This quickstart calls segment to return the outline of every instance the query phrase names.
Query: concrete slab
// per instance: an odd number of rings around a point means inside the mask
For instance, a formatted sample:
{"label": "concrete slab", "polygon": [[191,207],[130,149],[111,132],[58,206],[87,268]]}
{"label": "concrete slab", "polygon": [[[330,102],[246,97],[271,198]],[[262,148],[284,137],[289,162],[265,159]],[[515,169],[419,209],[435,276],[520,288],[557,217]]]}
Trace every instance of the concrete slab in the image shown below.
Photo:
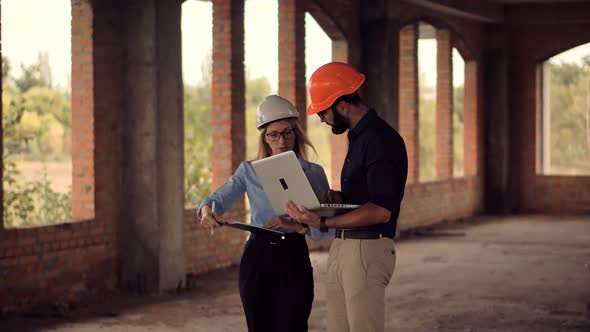
{"label": "concrete slab", "polygon": [[[397,244],[398,260],[393,280],[387,289],[386,306],[386,331],[590,331],[590,216],[561,217],[547,216],[519,216],[506,218],[482,217],[459,223],[453,223],[405,236]],[[140,298],[113,296],[100,302],[74,308],[0,317],[0,331],[78,331],[83,332],[106,331],[246,331],[245,322],[237,290],[237,267],[196,277],[193,290],[179,294],[169,294]],[[309,325],[311,331],[325,331],[325,264],[328,252],[317,252],[312,254],[316,284],[316,295]]]}

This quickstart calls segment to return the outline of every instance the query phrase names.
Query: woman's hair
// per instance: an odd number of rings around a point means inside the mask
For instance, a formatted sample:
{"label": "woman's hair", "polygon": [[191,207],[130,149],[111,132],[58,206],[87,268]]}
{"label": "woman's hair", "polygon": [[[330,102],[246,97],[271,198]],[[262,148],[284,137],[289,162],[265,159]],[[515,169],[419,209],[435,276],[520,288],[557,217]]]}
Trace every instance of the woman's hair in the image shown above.
{"label": "woman's hair", "polygon": [[[293,150],[297,156],[305,160],[309,160],[308,159],[307,153],[305,148],[308,146],[313,150],[316,157],[317,157],[317,151],[304,133],[299,124],[297,119],[293,118],[287,119],[281,119],[288,121],[294,131],[295,135],[295,140]],[[265,138],[266,133],[268,125],[269,124],[265,124],[260,130],[258,149],[258,155],[256,160],[258,160],[271,156],[272,152],[270,146],[266,143]]]}

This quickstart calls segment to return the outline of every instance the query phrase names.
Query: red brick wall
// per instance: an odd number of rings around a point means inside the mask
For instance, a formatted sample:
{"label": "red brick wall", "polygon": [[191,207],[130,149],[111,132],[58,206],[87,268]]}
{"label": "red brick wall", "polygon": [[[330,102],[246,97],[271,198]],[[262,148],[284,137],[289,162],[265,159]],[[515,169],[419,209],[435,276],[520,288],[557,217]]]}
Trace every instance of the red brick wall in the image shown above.
{"label": "red brick wall", "polygon": [[[213,176],[212,189],[214,190],[226,182],[245,158],[245,85],[244,62],[244,3],[240,0],[222,0],[213,2],[213,62],[212,85],[212,112],[211,117],[212,133],[212,172]],[[208,230],[200,228],[196,223],[195,213],[188,210],[185,214],[184,238],[185,242],[185,262],[187,273],[196,273],[233,264],[240,260],[244,238],[239,238],[242,234],[230,229],[222,229],[212,240],[205,240],[209,234]],[[232,210],[228,215],[243,219],[245,204],[243,198],[236,202]]]}
{"label": "red brick wall", "polygon": [[[206,229],[200,226],[197,220],[195,210],[185,210],[184,234],[185,254],[185,263],[187,274],[196,274],[233,265],[239,262],[248,233],[233,228],[225,227],[217,228],[211,237],[210,229]],[[238,211],[232,210],[224,215],[222,219],[227,220],[244,220],[245,216]]]}
{"label": "red brick wall", "polygon": [[471,216],[480,212],[482,207],[482,188],[480,179],[477,177],[467,177],[458,179],[417,184],[407,186],[400,214],[398,225],[398,230],[404,230],[409,228],[434,224],[441,221],[450,220]]}
{"label": "red brick wall", "polygon": [[590,37],[586,31],[590,31],[590,24],[561,24],[558,30],[551,25],[540,25],[516,27],[511,31],[512,63],[510,91],[514,91],[510,98],[511,111],[514,125],[511,129],[514,134],[511,138],[515,148],[511,157],[514,172],[511,189],[514,199],[517,203],[517,210],[522,212],[583,213],[590,211],[590,176],[550,176],[537,174],[536,164],[537,142],[539,136],[537,132],[537,112],[540,108],[538,102],[537,66],[546,59],[559,53],[590,41]]}
{"label": "red brick wall", "polygon": [[452,72],[452,59],[451,32],[447,29],[436,29],[437,53],[437,83],[436,106],[436,139],[435,152],[436,174],[438,179],[447,179],[452,177],[453,173],[453,95]]}
{"label": "red brick wall", "polygon": [[464,176],[480,174],[478,164],[480,152],[479,135],[479,127],[480,123],[479,119],[478,96],[479,91],[478,76],[478,65],[476,61],[465,61],[464,98]]}
{"label": "red brick wall", "polygon": [[72,64],[72,159],[72,218],[77,219],[94,218],[94,213],[94,126],[93,64],[92,25],[92,12],[90,4],[83,1],[72,1],[72,8]]}
{"label": "red brick wall", "polygon": [[306,105],[305,50],[305,12],[306,6],[302,1],[294,0],[279,0],[279,43],[278,47],[279,59],[279,81],[278,94],[293,102],[300,113],[299,121],[305,131],[306,127]]}
{"label": "red brick wall", "polygon": [[245,85],[244,62],[244,4],[242,0],[219,0],[213,2],[213,57],[212,80],[212,110],[211,119],[213,147],[211,156],[213,176],[212,187],[216,188],[222,185],[234,172],[245,157]]}
{"label": "red brick wall", "polygon": [[[117,10],[112,8],[107,10],[97,6],[92,14],[89,3],[82,0],[75,0],[72,4],[72,52],[73,127],[81,131],[73,135],[74,183],[74,216],[79,217],[88,217],[94,214],[96,218],[64,224],[24,229],[9,229],[0,233],[0,309],[13,310],[41,303],[53,303],[78,300],[114,289],[116,282],[116,236],[115,226],[118,219],[118,193],[120,184],[117,163],[119,145],[117,127],[121,99],[117,98],[119,90],[117,76],[121,71],[121,56],[116,54],[116,44],[120,34],[111,18],[117,16]],[[91,43],[88,39],[93,34],[92,27],[93,19],[97,30]],[[92,81],[92,72],[96,73],[94,85]],[[93,107],[92,99],[97,100]],[[91,60],[94,55],[94,67]],[[98,149],[92,150],[94,144]]]}
{"label": "red brick wall", "polygon": [[418,24],[414,23],[403,27],[400,31],[400,48],[399,61],[400,67],[399,71],[400,75],[399,84],[399,131],[405,142],[408,155],[408,184],[417,183],[419,174],[419,166],[418,103],[417,52]]}

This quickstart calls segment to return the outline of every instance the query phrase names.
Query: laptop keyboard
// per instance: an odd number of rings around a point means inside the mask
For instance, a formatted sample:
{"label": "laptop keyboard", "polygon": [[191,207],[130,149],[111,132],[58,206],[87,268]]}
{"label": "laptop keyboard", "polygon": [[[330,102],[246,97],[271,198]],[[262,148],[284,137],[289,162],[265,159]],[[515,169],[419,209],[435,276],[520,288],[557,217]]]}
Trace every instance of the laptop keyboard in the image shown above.
{"label": "laptop keyboard", "polygon": [[321,207],[336,208],[345,208],[350,207],[355,205],[352,204],[321,204]]}

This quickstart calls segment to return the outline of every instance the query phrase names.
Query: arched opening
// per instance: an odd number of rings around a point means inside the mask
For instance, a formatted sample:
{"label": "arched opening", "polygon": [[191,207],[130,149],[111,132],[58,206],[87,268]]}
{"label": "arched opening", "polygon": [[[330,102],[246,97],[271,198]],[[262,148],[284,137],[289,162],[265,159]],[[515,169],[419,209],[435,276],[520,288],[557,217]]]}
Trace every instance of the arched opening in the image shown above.
{"label": "arched opening", "polygon": [[539,113],[537,161],[539,173],[547,175],[590,175],[590,42],[556,55],[543,62],[540,66],[539,75],[539,92],[538,97]]}
{"label": "arched opening", "polygon": [[[337,61],[347,63],[349,62],[348,42],[342,30],[320,5],[314,1],[308,2],[308,13],[321,29],[322,33],[317,32],[312,22],[310,28],[306,28],[306,39],[314,38],[312,39],[318,43],[310,43],[306,42],[306,78],[308,80],[313,72],[321,65],[331,61]],[[345,135],[332,135],[328,128],[321,127],[322,132],[318,135],[328,135],[330,148],[329,153],[329,167],[324,167],[330,183],[330,187],[336,190],[340,190],[340,177],[341,171],[347,151],[348,141]],[[331,49],[331,58],[327,58],[327,51],[324,45],[330,45]],[[323,38],[324,34],[328,37],[330,42]],[[309,119],[313,123],[315,120],[317,125],[318,119]],[[307,57],[312,51],[314,56]],[[317,56],[317,60],[313,60]],[[320,161],[320,163],[328,161]]]}
{"label": "arched opening", "polygon": [[[70,0],[58,0],[50,2],[40,0],[24,2],[16,0],[2,1],[2,105],[3,127],[3,223],[5,227],[23,227],[61,223],[72,218],[72,149],[73,134],[72,103],[72,41],[79,41],[80,30],[72,39],[72,6]],[[79,212],[83,209],[81,201],[76,203],[74,217],[90,217],[94,210],[86,214]],[[76,154],[86,153],[83,147],[94,143],[80,145],[76,136]],[[76,68],[78,75],[82,70],[82,65]],[[77,60],[87,54],[77,54]]]}
{"label": "arched opening", "polygon": [[[320,26],[311,14],[306,13],[305,18],[306,34],[306,43],[305,47],[306,51],[305,59],[306,67],[306,80],[308,80],[313,72],[322,65],[332,61],[332,42],[330,38]],[[312,159],[312,161],[317,163],[323,167],[328,178],[331,179],[332,170],[331,167],[331,151],[330,136],[332,135],[329,127],[321,123],[319,117],[315,116],[310,116],[307,121],[307,133],[309,138],[317,151],[317,159]],[[310,103],[309,94],[307,94],[307,106]],[[309,155],[313,157],[313,151],[308,151]]]}
{"label": "arched opening", "polygon": [[453,90],[453,177],[464,177],[464,110],[465,90],[464,86],[465,78],[465,61],[457,49],[453,48],[452,56],[453,78],[452,84]]}
{"label": "arched opening", "polygon": [[185,207],[193,207],[210,194],[212,176],[210,167],[211,163],[210,148],[212,143],[211,136],[211,124],[210,120],[212,107],[211,101],[212,71],[212,2],[189,0],[182,4],[181,22],[182,42],[182,67],[184,98],[184,171]]}
{"label": "arched opening", "polygon": [[245,5],[245,38],[245,43],[246,99],[246,159],[253,159],[257,158],[259,139],[259,131],[256,127],[256,115],[257,107],[268,94],[277,94],[278,88],[278,2],[271,0],[246,0]]}
{"label": "arched opening", "polygon": [[419,173],[418,178],[420,182],[428,182],[436,179],[436,165],[435,161],[436,157],[436,127],[437,73],[437,51],[436,28],[428,23],[420,22],[418,28],[418,48],[417,52],[418,76],[418,109]]}

